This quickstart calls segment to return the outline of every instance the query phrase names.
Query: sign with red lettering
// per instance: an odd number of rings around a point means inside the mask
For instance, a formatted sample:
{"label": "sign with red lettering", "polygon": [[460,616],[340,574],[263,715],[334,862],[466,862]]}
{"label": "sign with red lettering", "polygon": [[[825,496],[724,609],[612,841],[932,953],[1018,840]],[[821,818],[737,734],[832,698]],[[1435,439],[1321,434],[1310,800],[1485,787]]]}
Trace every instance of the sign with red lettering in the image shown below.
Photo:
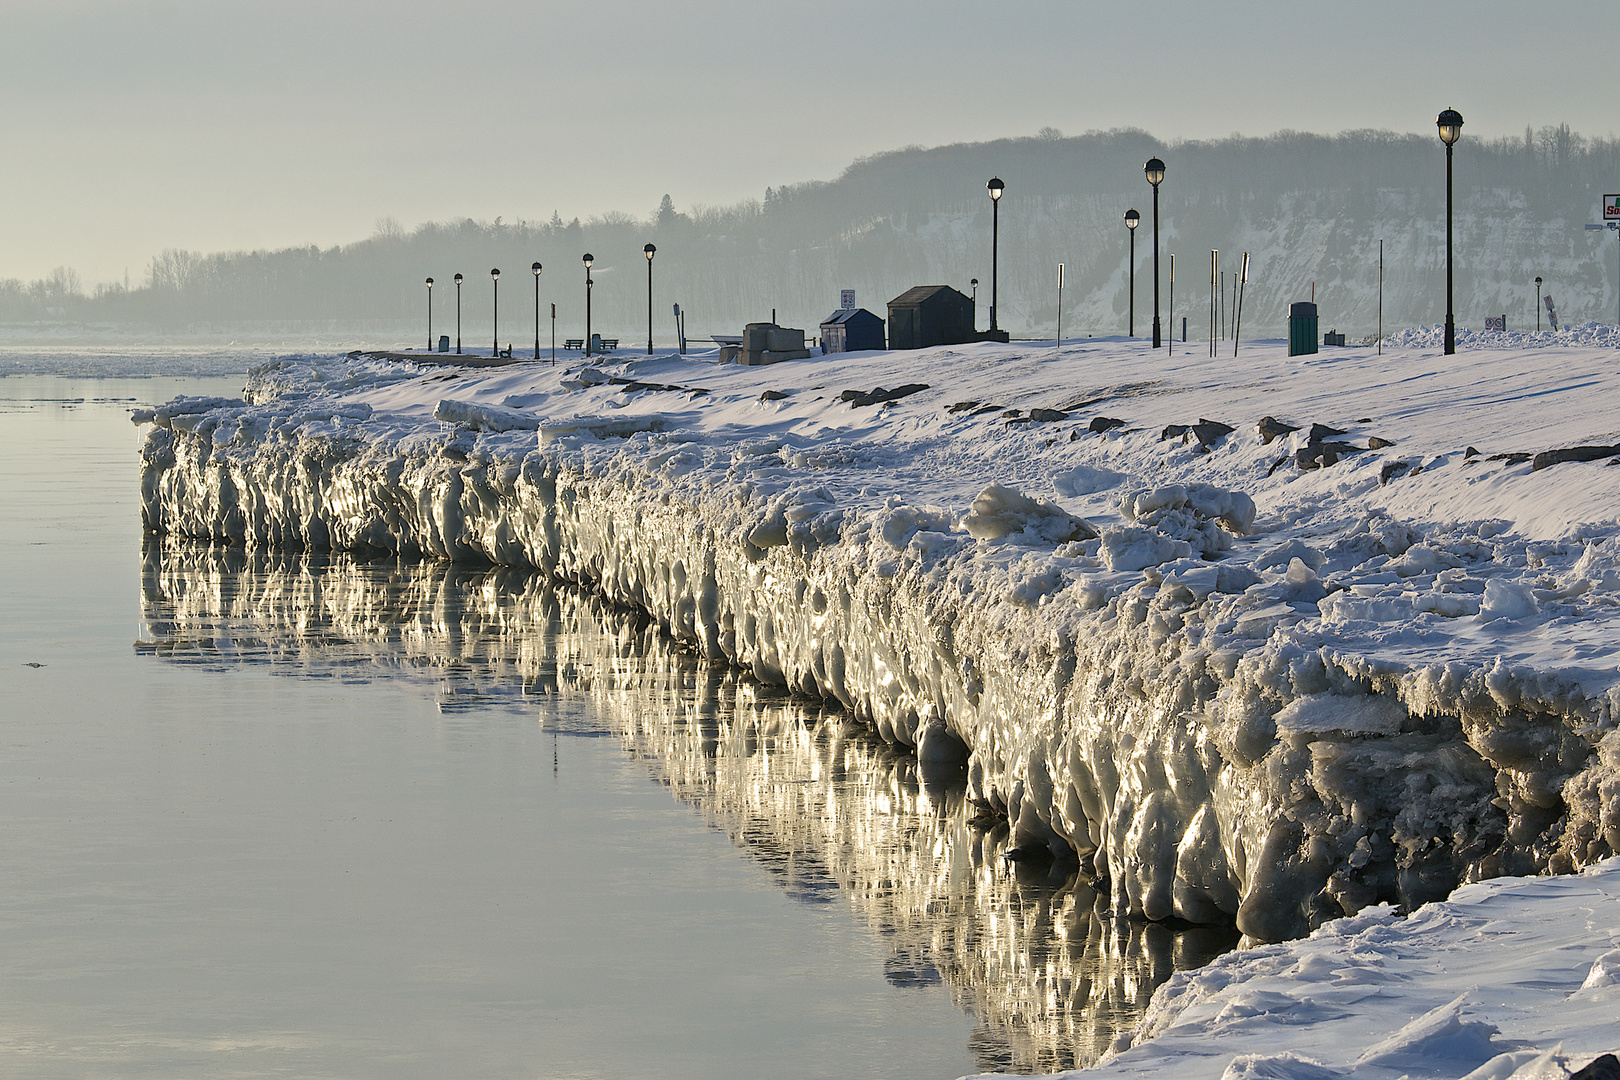
{"label": "sign with red lettering", "polygon": [[1602,217],[1605,222],[1620,221],[1620,194],[1604,194],[1602,205]]}
{"label": "sign with red lettering", "polygon": [[1491,317],[1486,317],[1485,324],[1486,331],[1505,332],[1506,328],[1506,319],[1505,315]]}

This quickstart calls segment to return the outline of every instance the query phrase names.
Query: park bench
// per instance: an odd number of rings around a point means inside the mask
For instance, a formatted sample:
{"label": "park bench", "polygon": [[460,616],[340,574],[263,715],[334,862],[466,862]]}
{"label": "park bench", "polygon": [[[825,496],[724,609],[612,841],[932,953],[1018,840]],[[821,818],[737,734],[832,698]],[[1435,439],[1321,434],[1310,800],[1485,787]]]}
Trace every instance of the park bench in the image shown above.
{"label": "park bench", "polygon": [[565,339],[564,346],[564,350],[583,350],[584,346],[584,339]]}
{"label": "park bench", "polygon": [[[608,352],[614,351],[619,346],[619,338],[599,338],[593,351]],[[564,350],[583,351],[585,347],[585,339],[565,339]]]}

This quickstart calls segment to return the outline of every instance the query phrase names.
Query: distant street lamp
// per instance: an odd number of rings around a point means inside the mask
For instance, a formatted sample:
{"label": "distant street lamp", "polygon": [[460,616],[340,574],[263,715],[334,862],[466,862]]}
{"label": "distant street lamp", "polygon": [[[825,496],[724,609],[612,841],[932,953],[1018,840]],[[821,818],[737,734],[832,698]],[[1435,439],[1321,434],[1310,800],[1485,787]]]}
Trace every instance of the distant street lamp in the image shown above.
{"label": "distant street lamp", "polygon": [[428,351],[432,353],[433,347],[432,322],[432,289],[434,284],[434,280],[431,276],[425,279],[428,296]]}
{"label": "distant street lamp", "polygon": [[1537,290],[1537,299],[1535,307],[1537,324],[1536,327],[1538,334],[1541,330],[1541,310],[1542,304],[1541,297],[1543,281],[1543,277],[1537,276],[1534,280]]}
{"label": "distant street lamp", "polygon": [[590,253],[585,253],[582,258],[586,273],[586,321],[585,354],[588,358],[592,354],[591,325],[591,296],[593,283],[590,271],[594,261],[594,255]]}
{"label": "distant street lamp", "polygon": [[1153,219],[1154,233],[1153,237],[1154,295],[1153,345],[1157,349],[1161,344],[1159,257],[1159,185],[1163,181],[1166,170],[1165,162],[1155,157],[1148,160],[1144,167],[1145,175],[1153,190]]}
{"label": "distant street lamp", "polygon": [[643,250],[647,260],[648,276],[648,320],[649,324],[648,351],[649,357],[653,352],[653,261],[656,250],[655,245],[649,242],[645,245]]}
{"label": "distant street lamp", "polygon": [[970,281],[971,295],[974,316],[973,321],[974,330],[977,331],[977,303],[976,299],[977,293],[977,289],[979,282],[977,278],[972,278]]}
{"label": "distant street lamp", "polygon": [[537,361],[539,357],[540,340],[539,336],[540,318],[540,301],[539,294],[540,276],[542,272],[542,264],[537,261],[531,264],[531,271],[534,277],[535,289],[535,324],[534,357]]}
{"label": "distant street lamp", "polygon": [[498,283],[500,271],[497,267],[490,271],[492,283],[494,305],[492,314],[493,330],[492,357],[500,356],[498,344]]}
{"label": "distant street lamp", "polygon": [[456,273],[453,279],[456,286],[456,324],[457,328],[456,339],[456,355],[462,354],[461,328],[461,286],[464,280],[462,274]]}
{"label": "distant street lamp", "polygon": [[999,209],[999,202],[1004,191],[1004,182],[994,177],[987,182],[987,190],[992,201],[993,211],[992,276],[992,291],[990,309],[990,331],[998,330],[997,310],[998,290]]}
{"label": "distant street lamp", "polygon": [[1128,291],[1128,336],[1134,337],[1134,233],[1139,224],[1140,214],[1133,207],[1124,213],[1124,220],[1128,230],[1129,242],[1128,278],[1129,282]]}
{"label": "distant street lamp", "polygon": [[1453,185],[1452,174],[1453,146],[1460,136],[1463,120],[1462,115],[1453,109],[1447,109],[1438,115],[1437,125],[1439,137],[1446,147],[1446,237],[1447,263],[1446,286],[1446,319],[1444,335],[1444,354],[1451,355],[1455,353],[1454,295],[1453,286]]}

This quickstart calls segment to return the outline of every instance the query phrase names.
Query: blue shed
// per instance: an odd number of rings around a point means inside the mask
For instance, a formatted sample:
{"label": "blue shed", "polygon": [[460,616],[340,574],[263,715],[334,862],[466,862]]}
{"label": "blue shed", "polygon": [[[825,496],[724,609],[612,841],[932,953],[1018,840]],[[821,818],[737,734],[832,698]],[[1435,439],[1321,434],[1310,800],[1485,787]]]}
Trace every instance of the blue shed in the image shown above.
{"label": "blue shed", "polygon": [[885,346],[884,321],[873,313],[863,308],[837,310],[819,325],[823,354],[845,352],[883,350]]}

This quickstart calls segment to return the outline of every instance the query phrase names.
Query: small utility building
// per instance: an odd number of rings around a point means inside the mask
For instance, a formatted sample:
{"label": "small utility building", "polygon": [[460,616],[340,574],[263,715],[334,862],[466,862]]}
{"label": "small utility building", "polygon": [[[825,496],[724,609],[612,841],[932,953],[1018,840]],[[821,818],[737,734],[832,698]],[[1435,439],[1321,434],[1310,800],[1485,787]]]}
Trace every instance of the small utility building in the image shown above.
{"label": "small utility building", "polygon": [[860,351],[882,351],[885,347],[884,320],[864,308],[839,309],[819,324],[823,354]]}
{"label": "small utility building", "polygon": [[974,306],[971,298],[948,286],[935,285],[912,287],[888,303],[889,348],[897,350],[973,342],[981,339],[974,326]]}

